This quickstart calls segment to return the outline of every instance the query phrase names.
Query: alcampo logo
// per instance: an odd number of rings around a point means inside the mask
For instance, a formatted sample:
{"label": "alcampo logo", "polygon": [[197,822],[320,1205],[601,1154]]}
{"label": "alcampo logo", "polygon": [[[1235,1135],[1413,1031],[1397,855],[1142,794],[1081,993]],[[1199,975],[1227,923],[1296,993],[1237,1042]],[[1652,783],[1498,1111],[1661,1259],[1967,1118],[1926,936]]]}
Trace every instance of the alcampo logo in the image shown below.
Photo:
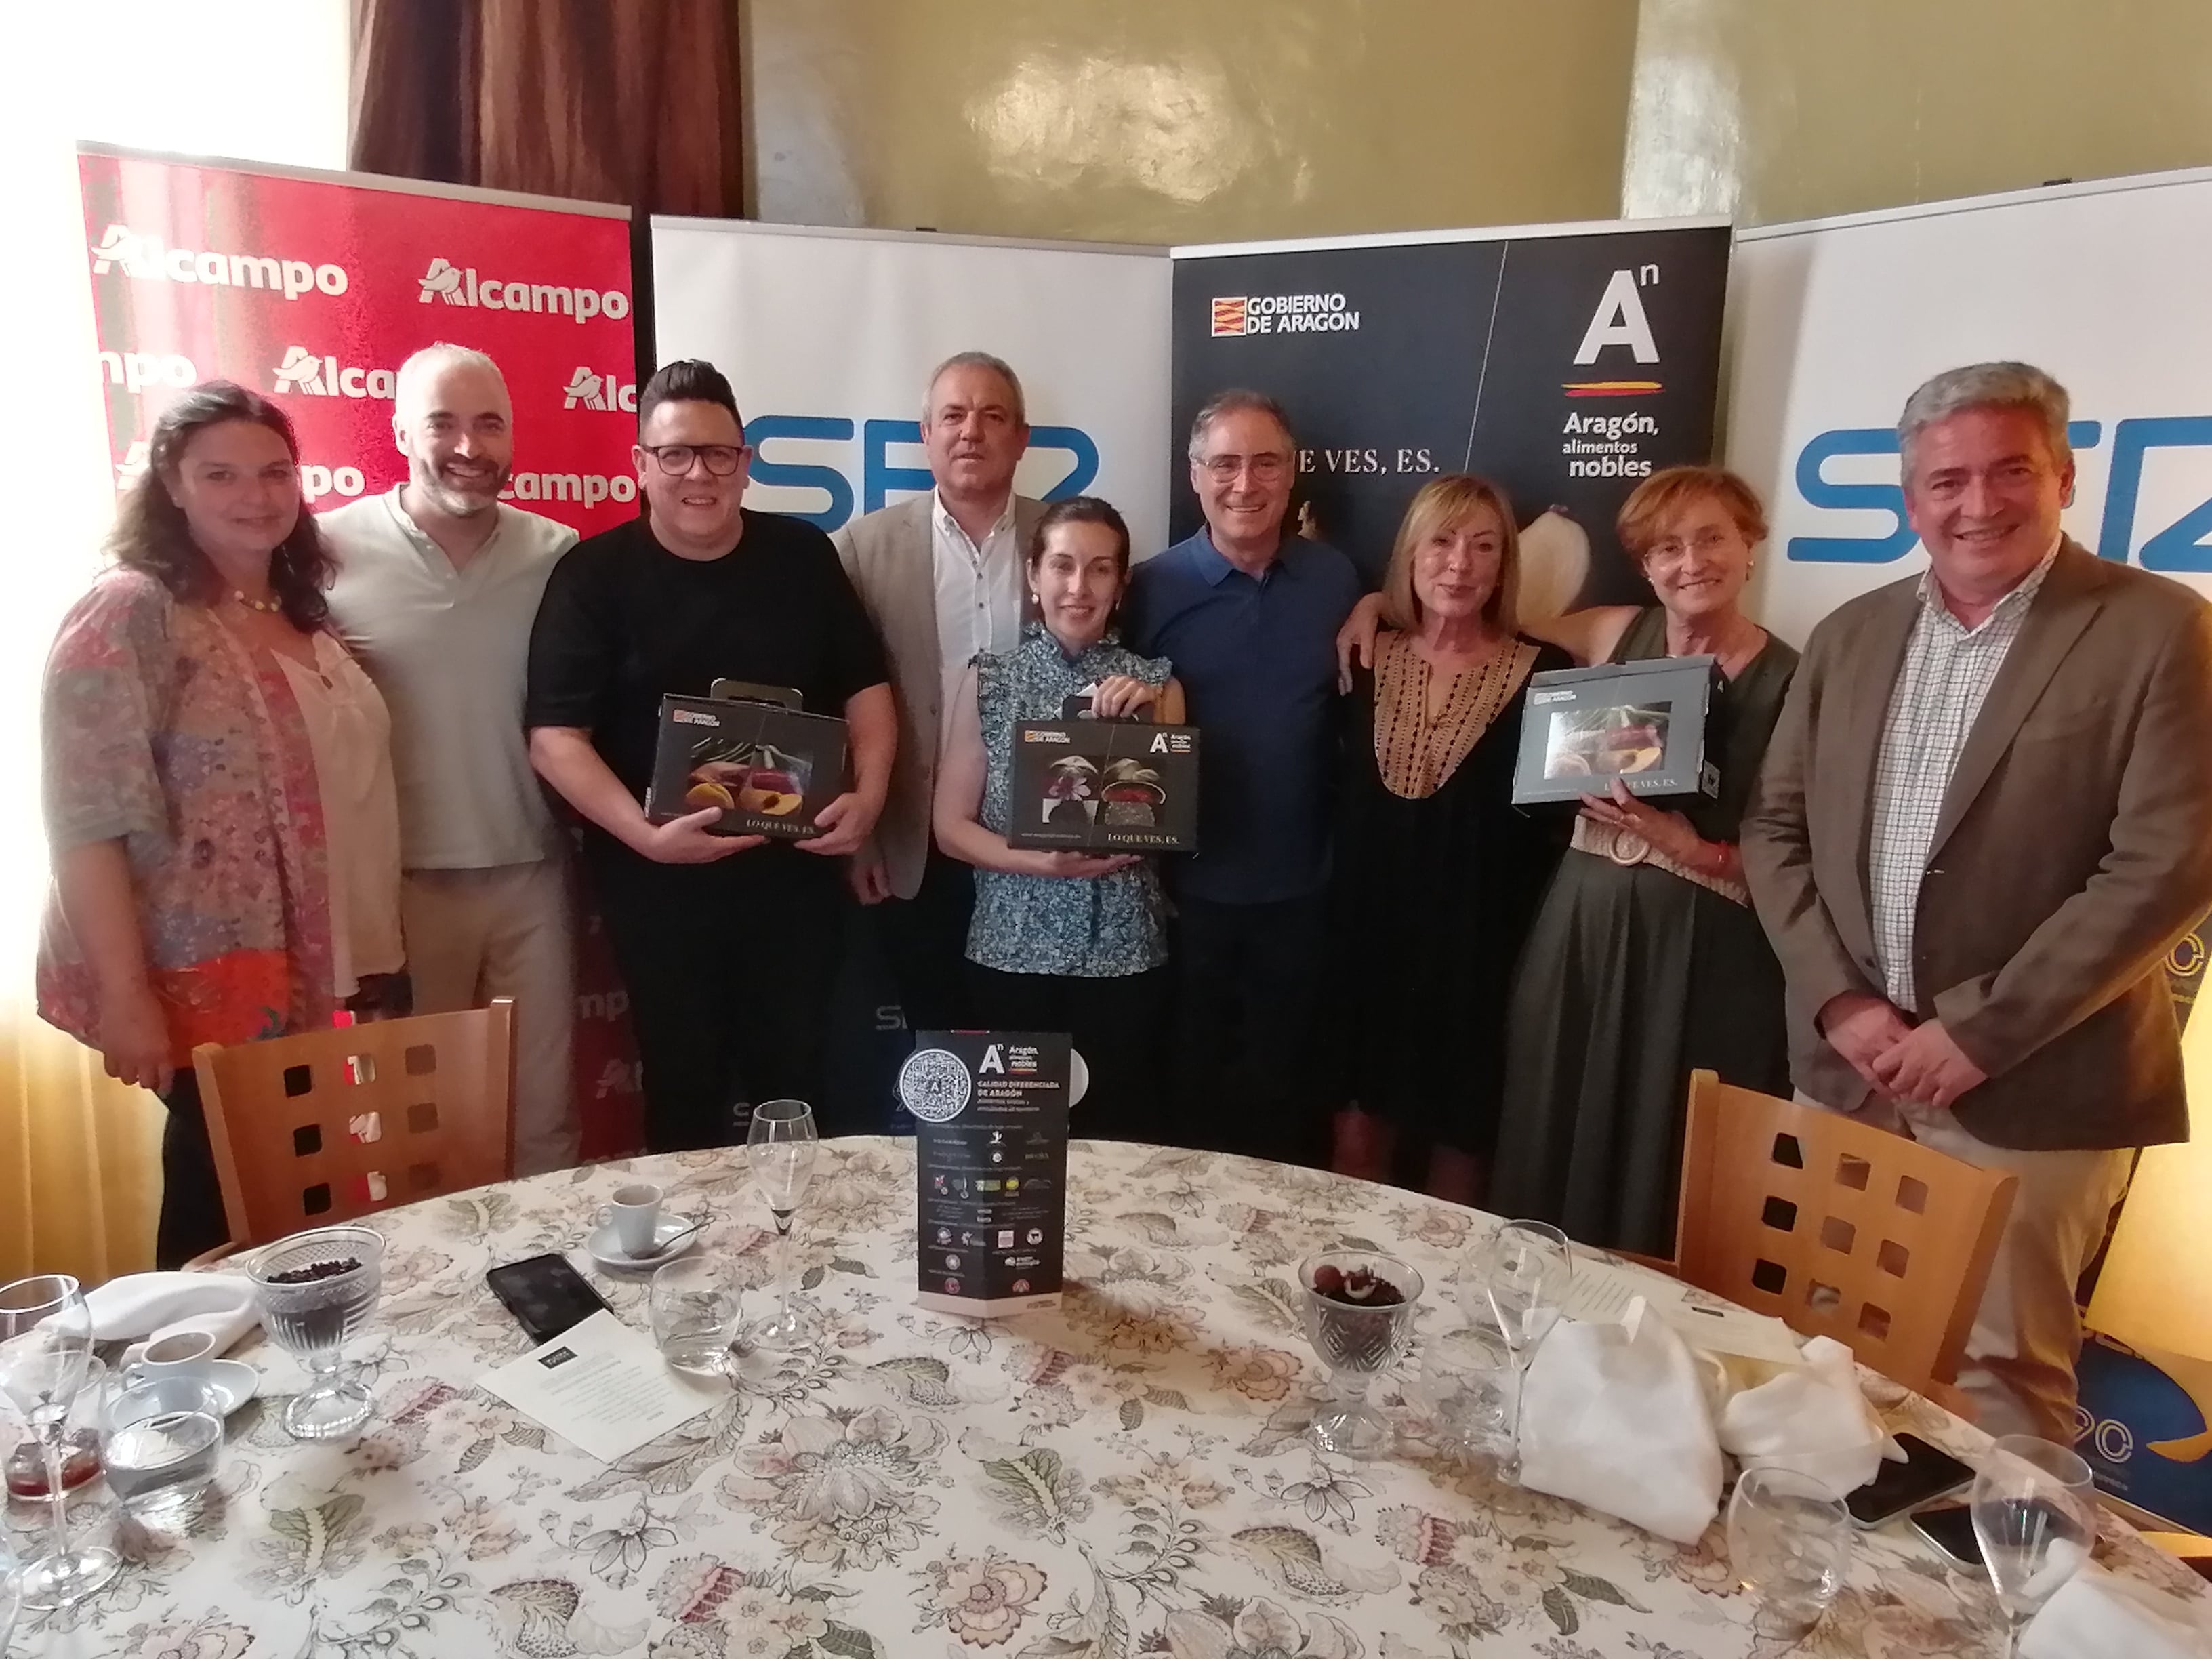
{"label": "alcampo logo", "polygon": [[191,386],[201,378],[195,364],[188,358],[178,354],[102,351],[97,353],[106,384],[124,386],[128,392],[137,392],[151,386],[166,386],[181,388]]}
{"label": "alcampo logo", "polygon": [[474,266],[456,267],[442,257],[436,257],[419,282],[418,303],[428,304],[436,300],[445,304],[492,310],[566,315],[580,324],[599,315],[618,319],[629,314],[629,297],[618,289],[599,290],[481,276]]}
{"label": "alcampo logo", "polygon": [[230,253],[166,246],[158,237],[137,231],[121,223],[110,223],[100,241],[90,247],[93,274],[103,276],[118,268],[134,280],[258,289],[281,293],[289,301],[315,291],[333,296],[344,295],[348,288],[348,273],[339,265],[249,253]]}
{"label": "alcampo logo", "polygon": [[635,412],[638,390],[634,383],[618,383],[615,374],[598,372],[588,366],[579,366],[562,392],[564,410],[581,408],[596,410]]}
{"label": "alcampo logo", "polygon": [[530,502],[543,501],[572,502],[589,507],[607,501],[625,504],[635,501],[637,491],[635,477],[627,474],[611,476],[568,473],[516,472],[501,492],[501,499]]}
{"label": "alcampo logo", "polygon": [[274,390],[280,393],[392,400],[396,398],[396,370],[342,366],[335,356],[313,355],[304,345],[291,345],[274,371]]}
{"label": "alcampo logo", "polygon": [[1212,301],[1210,333],[1212,337],[1242,337],[1273,333],[1358,331],[1361,313],[1350,307],[1343,293],[1311,293],[1268,295],[1217,296]]}

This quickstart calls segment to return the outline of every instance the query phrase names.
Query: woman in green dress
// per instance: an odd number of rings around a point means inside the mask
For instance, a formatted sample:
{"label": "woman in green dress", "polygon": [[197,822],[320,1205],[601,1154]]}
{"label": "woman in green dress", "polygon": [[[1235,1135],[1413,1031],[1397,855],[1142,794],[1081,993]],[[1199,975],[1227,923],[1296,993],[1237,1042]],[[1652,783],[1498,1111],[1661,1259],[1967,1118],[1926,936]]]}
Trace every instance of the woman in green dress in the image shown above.
{"label": "woman in green dress", "polygon": [[1720,794],[1674,810],[1638,799],[1616,783],[1610,796],[1586,798],[1570,850],[1547,893],[1522,958],[1509,1012],[1504,1102],[1489,1207],[1503,1214],[1553,1221],[1581,1243],[1668,1255],[1673,1248],[1689,1074],[1709,1068],[1731,1084],[1785,1096],[1790,1092],[1782,973],[1748,901],[1735,840],[1798,655],[1743,614],[1740,600],[1767,524],[1759,500],[1744,481],[1722,468],[1682,466],[1654,474],[1632,494],[1619,518],[1620,536],[1653,586],[1658,606],[1595,608],[1560,617],[1540,630],[1586,665],[1698,654],[1716,657],[1725,683],[1709,721],[1709,750],[1720,767]]}

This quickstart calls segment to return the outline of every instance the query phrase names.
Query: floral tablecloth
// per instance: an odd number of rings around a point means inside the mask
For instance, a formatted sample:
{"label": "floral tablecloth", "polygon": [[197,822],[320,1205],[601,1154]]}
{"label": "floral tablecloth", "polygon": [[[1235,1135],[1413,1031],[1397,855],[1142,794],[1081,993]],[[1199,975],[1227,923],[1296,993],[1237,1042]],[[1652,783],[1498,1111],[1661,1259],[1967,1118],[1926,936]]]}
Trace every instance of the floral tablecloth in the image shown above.
{"label": "floral tablecloth", "polygon": [[[615,1465],[601,1466],[472,1384],[529,1345],[483,1285],[487,1268],[547,1250],[569,1250],[623,1317],[644,1324],[645,1284],[599,1273],[578,1247],[593,1210],[626,1180],[661,1181],[677,1212],[711,1217],[702,1249],[765,1297],[775,1258],[769,1218],[732,1151],[593,1166],[392,1211],[376,1220],[390,1242],[381,1316],[361,1351],[374,1360],[379,1418],[350,1447],[295,1444],[264,1397],[234,1417],[220,1502],[182,1538],[119,1528],[127,1565],[115,1585],[73,1610],[26,1616],[16,1641],[30,1654],[210,1659],[654,1654],[684,1659],[1437,1659],[1477,1653],[1567,1659],[1725,1659],[1740,1655],[1995,1656],[2002,1650],[1988,1591],[1894,1529],[1862,1535],[1847,1589],[1802,1646],[1757,1628],[1752,1599],[1733,1589],[1719,1526],[1688,1549],[1420,1453],[1364,1464],[1319,1456],[1299,1435],[1320,1378],[1293,1292],[1296,1262],[1314,1249],[1360,1239],[1400,1250],[1431,1278],[1419,1329],[1441,1333],[1460,1319],[1445,1287],[1479,1216],[1462,1208],[1314,1171],[1194,1152],[1079,1142],[1071,1159],[1071,1285],[1062,1310],[981,1327],[915,1309],[912,1143],[871,1138],[826,1143],[795,1246],[819,1340],[789,1355],[753,1350],[727,1402]],[[1916,1396],[1871,1388],[1892,1424],[1971,1453],[1977,1432]],[[2197,1581],[2112,1522],[2100,1555],[2118,1570],[2193,1594]],[[113,1530],[112,1516],[86,1506],[84,1524]]]}

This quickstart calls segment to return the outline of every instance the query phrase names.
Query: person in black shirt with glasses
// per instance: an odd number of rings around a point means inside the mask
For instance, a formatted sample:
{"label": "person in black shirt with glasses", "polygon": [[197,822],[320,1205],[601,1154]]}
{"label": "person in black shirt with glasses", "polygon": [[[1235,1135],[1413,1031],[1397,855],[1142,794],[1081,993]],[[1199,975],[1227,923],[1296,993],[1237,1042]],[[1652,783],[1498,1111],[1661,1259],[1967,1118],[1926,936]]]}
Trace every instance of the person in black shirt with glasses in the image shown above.
{"label": "person in black shirt with glasses", "polygon": [[[526,715],[534,768],[586,819],[585,859],[629,994],[643,1069],[648,1150],[663,1152],[742,1142],[750,1102],[791,1097],[819,1104],[828,1011],[843,933],[844,860],[865,842],[885,800],[896,740],[896,714],[883,647],[827,536],[803,521],[740,506],[751,458],[730,382],[703,361],[665,365],[641,391],[634,459],[647,514],[575,545],[551,572],[531,639]],[[799,690],[807,712],[840,714],[848,722],[851,788],[817,814],[822,836],[795,844],[711,834],[714,808],[655,825],[643,813],[664,694],[706,696],[720,678]]]}

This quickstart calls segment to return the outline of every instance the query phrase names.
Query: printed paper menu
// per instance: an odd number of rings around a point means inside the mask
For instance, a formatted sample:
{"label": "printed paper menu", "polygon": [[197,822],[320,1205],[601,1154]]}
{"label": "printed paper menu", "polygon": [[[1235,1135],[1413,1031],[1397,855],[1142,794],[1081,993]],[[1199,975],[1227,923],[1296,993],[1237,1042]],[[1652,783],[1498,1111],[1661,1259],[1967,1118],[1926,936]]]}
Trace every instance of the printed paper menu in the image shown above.
{"label": "printed paper menu", "polygon": [[1066,1033],[994,1032],[922,1032],[899,1073],[899,1097],[916,1121],[918,1301],[931,1310],[988,1318],[1058,1304],[1062,1286],[1069,1113],[1070,1039]]}

